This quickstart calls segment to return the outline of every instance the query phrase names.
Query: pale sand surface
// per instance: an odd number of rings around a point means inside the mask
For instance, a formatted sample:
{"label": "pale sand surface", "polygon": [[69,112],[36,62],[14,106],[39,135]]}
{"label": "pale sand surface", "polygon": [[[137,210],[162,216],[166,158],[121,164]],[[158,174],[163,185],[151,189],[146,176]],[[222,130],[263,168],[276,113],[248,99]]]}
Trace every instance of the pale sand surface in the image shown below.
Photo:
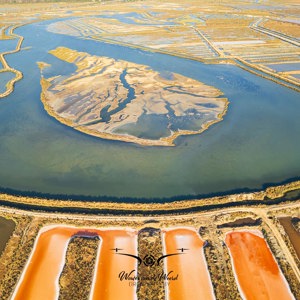
{"label": "pale sand surface", "polygon": [[262,300],[267,299],[277,300],[288,299],[295,299],[291,293],[287,283],[280,270],[269,248],[260,231],[233,231],[226,234],[225,242],[229,249],[233,265],[235,276],[243,299],[251,300],[258,299]]}
{"label": "pale sand surface", "polygon": [[39,233],[35,242],[32,252],[13,295],[11,299],[18,300],[47,300],[58,299],[59,293],[59,277],[62,271],[65,261],[65,257],[69,241],[74,236],[86,236],[95,235],[100,237],[102,246],[98,249],[101,254],[100,259],[97,259],[96,271],[95,278],[93,282],[92,293],[90,299],[116,299],[120,298],[125,299],[136,299],[136,294],[135,287],[129,287],[128,283],[119,281],[118,274],[122,268],[136,269],[136,260],[129,257],[116,255],[109,249],[117,247],[122,248],[130,253],[137,254],[137,235],[133,230],[121,229],[109,229],[103,230],[92,228],[78,228],[71,226],[60,226],[55,225],[42,228]]}
{"label": "pale sand surface", "polygon": [[163,238],[164,254],[177,253],[181,251],[177,249],[185,248],[189,250],[184,250],[184,254],[166,257],[165,261],[166,265],[166,273],[173,271],[174,275],[178,274],[178,280],[173,282],[171,281],[167,289],[167,299],[170,300],[204,300],[215,299],[213,291],[212,285],[208,271],[203,249],[204,242],[197,233],[195,229],[183,227],[181,228],[176,228],[163,230]]}

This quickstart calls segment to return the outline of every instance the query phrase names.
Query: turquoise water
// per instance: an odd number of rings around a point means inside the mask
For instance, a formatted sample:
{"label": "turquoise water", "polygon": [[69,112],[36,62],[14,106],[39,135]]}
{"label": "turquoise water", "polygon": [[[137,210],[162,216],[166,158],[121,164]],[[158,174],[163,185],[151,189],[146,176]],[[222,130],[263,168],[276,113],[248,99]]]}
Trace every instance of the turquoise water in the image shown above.
{"label": "turquoise water", "polygon": [[18,42],[18,39],[11,39],[7,40],[0,40],[0,52],[5,52],[15,50],[16,47]]}
{"label": "turquoise water", "polygon": [[46,79],[51,77],[60,75],[61,76],[65,76],[70,74],[76,71],[77,68],[75,64],[72,64],[61,60],[50,54],[46,55],[48,56],[43,57],[43,61],[48,63],[50,66],[45,67],[43,70],[43,75]]}
{"label": "turquoise water", "polygon": [[[25,37],[23,48],[31,45],[30,49],[8,56],[7,59],[11,66],[21,70],[25,78],[17,83],[14,93],[0,102],[0,186],[21,191],[31,191],[43,193],[142,198],[169,198],[181,195],[198,195],[227,192],[237,189],[260,189],[264,183],[277,183],[300,175],[300,170],[300,104],[299,93],[249,73],[237,67],[229,65],[206,65],[193,61],[155,53],[145,52],[124,47],[50,33],[45,30],[45,23],[36,23],[18,29],[17,32]],[[181,137],[176,140],[176,147],[145,147],[127,143],[104,140],[86,135],[61,124],[46,113],[40,100],[40,74],[36,61],[49,61],[50,57],[47,51],[58,46],[64,46],[98,55],[102,55],[147,65],[159,72],[178,73],[217,87],[222,90],[230,102],[229,110],[223,121],[214,125],[200,135]],[[66,63],[55,62],[59,70],[51,69],[47,71],[52,74],[63,72],[65,76],[72,72],[72,67],[66,70]]]}

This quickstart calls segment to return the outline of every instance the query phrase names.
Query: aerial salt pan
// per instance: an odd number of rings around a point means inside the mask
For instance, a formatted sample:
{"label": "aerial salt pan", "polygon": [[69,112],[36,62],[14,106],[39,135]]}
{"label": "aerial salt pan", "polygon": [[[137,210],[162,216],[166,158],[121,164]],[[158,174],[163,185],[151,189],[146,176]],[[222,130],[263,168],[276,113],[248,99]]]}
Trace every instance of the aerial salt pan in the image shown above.
{"label": "aerial salt pan", "polygon": [[[37,238],[31,255],[26,265],[12,298],[13,300],[23,299],[39,300],[42,299],[58,299],[59,295],[59,287],[58,280],[63,268],[68,244],[71,239],[76,236],[98,236],[101,241],[97,256],[97,262],[89,300],[100,299],[104,299],[109,300],[118,299],[122,296],[125,299],[136,300],[135,286],[129,287],[119,280],[117,276],[113,276],[119,271],[120,264],[129,269],[136,269],[136,262],[132,259],[125,259],[121,256],[115,256],[112,251],[102,251],[115,247],[116,244],[127,249],[135,255],[137,251],[137,236],[135,231],[130,229],[111,229],[103,230],[95,228],[80,228],[62,225],[58,226],[54,225],[50,225],[41,229]],[[103,270],[110,270],[109,274]]]}

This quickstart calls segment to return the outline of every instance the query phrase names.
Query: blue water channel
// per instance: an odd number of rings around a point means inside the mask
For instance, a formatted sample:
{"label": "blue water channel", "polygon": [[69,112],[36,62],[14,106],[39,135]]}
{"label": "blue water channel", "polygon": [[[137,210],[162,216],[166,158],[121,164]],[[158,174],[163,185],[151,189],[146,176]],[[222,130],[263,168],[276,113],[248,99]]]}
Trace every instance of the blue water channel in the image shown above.
{"label": "blue water channel", "polygon": [[[172,197],[227,193],[233,190],[248,189],[260,189],[265,183],[277,183],[299,176],[300,172],[300,104],[299,93],[254,75],[232,65],[207,65],[194,61],[156,53],[148,52],[111,44],[51,33],[46,30],[47,21],[24,26],[15,31],[25,37],[23,47],[29,47],[19,53],[7,56],[7,60],[11,66],[22,71],[25,77],[16,84],[14,93],[0,101],[0,187],[21,191],[32,191],[38,193],[117,197],[131,201],[151,201],[155,198],[168,202]],[[216,87],[221,90],[230,101],[229,109],[223,121],[216,124],[200,135],[181,137],[176,140],[176,147],[149,147],[92,137],[61,124],[46,113],[40,100],[40,72],[36,62],[41,61],[52,63],[53,67],[44,70],[47,76],[61,75],[66,76],[74,71],[74,66],[58,60],[46,52],[59,46],[63,46],[101,56],[101,55],[145,65],[163,74],[178,73]]]}

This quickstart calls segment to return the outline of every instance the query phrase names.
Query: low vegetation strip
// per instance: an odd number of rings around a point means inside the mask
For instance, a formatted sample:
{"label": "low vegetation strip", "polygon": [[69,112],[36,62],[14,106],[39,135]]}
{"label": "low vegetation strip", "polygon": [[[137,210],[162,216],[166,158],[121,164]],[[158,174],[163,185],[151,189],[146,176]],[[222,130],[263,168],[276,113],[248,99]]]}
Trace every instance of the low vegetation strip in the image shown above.
{"label": "low vegetation strip", "polygon": [[[159,276],[164,272],[163,264],[157,264],[157,263],[149,265],[143,263],[138,265],[138,275],[142,278],[153,278],[154,280],[138,280],[137,294],[139,300],[145,299],[166,300],[165,291],[165,286],[163,280],[159,280]],[[147,227],[140,230],[138,236],[138,250],[139,256],[143,259],[151,258],[153,257],[157,259],[163,255],[162,251],[162,247],[161,230],[156,228]]]}
{"label": "low vegetation strip", "polygon": [[[126,199],[126,202],[116,201],[105,201],[105,199],[98,199],[94,202],[93,199],[78,201],[41,198],[28,197],[5,194],[0,194],[0,203],[4,206],[23,210],[34,211],[69,213],[80,214],[82,213],[87,214],[128,215],[132,214],[155,215],[169,214],[190,213],[212,209],[217,209],[242,206],[273,205],[296,200],[299,200],[299,180],[288,184],[275,187],[270,187],[265,190],[259,192],[235,194],[205,198],[196,198],[192,200],[186,200],[163,202],[163,199],[159,201],[147,204],[143,202],[136,203],[134,200]],[[296,194],[292,198],[284,195],[288,195],[292,191]]]}
{"label": "low vegetation strip", "polygon": [[60,287],[60,291],[59,300],[68,300],[73,299],[88,300],[92,282],[93,275],[93,271],[95,267],[95,262],[99,241],[98,237],[79,237],[81,236],[72,238],[69,243],[66,258],[66,263],[63,270],[59,280]]}
{"label": "low vegetation strip", "polygon": [[[300,199],[300,181],[298,180],[287,184],[269,187],[264,190],[256,192],[230,194],[222,196],[195,198],[191,200],[182,196],[182,200],[174,201],[160,199],[153,201],[147,199],[147,203],[141,199],[138,203],[137,199],[107,199],[102,197],[97,199],[91,197],[87,199],[76,200],[82,198],[79,196],[75,198],[67,195],[62,199],[54,199],[50,197],[19,196],[7,194],[0,194],[0,203],[4,206],[25,210],[37,211],[69,213],[106,214],[122,215],[135,214],[166,214],[189,213],[211,209],[217,209],[229,207],[267,205],[272,205]],[[288,196],[291,191],[295,194],[292,198]]]}

